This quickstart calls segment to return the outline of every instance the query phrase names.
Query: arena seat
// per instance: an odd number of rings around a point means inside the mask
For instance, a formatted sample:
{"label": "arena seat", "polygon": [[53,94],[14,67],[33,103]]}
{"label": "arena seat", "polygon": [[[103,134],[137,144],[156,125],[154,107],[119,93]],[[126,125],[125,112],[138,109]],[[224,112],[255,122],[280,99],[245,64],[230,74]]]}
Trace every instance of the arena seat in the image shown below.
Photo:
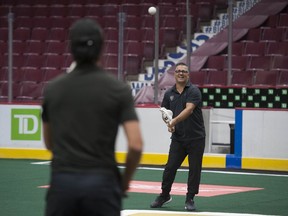
{"label": "arena seat", "polygon": [[286,13],[282,13],[284,14],[279,14],[279,22],[277,26],[278,27],[283,27],[288,28],[288,14]]}
{"label": "arena seat", "polygon": [[265,43],[255,42],[246,42],[245,44],[245,48],[243,54],[241,55],[248,56],[263,56],[265,53]]}
{"label": "arena seat", "polygon": [[207,61],[203,68],[200,70],[215,70],[220,71],[224,69],[226,64],[226,56],[210,56]]}
{"label": "arena seat", "polygon": [[267,44],[266,55],[267,56],[282,56],[286,55],[287,57],[288,53],[288,41],[286,42],[271,42]]}
{"label": "arena seat", "polygon": [[249,86],[253,85],[254,72],[252,71],[233,71],[231,82],[231,86],[238,86],[242,87]]}
{"label": "arena seat", "polygon": [[207,74],[208,78],[207,83],[203,86],[217,86],[221,87],[222,86],[226,86],[227,84],[227,71],[223,71],[215,70],[217,71],[209,70],[211,71],[207,71]]}
{"label": "arena seat", "polygon": [[45,75],[43,71],[42,70],[34,69],[36,68],[23,67],[25,68],[21,68],[22,72],[24,77],[23,77],[22,81],[26,82],[39,83],[43,82],[44,80],[44,75]]}
{"label": "arena seat", "polygon": [[189,73],[189,78],[192,84],[196,85],[196,86],[200,87],[206,84],[207,80],[207,72],[205,71],[194,71]]}
{"label": "arena seat", "polygon": [[277,73],[274,71],[259,70],[255,72],[255,80],[253,86],[256,87],[275,87],[277,83]]}
{"label": "arena seat", "polygon": [[41,97],[42,93],[42,83],[34,83],[28,82],[24,82],[20,85],[22,85],[20,93],[17,95],[15,95],[16,98],[14,99],[21,101],[27,101],[36,100]]}
{"label": "arena seat", "polygon": [[32,41],[27,42],[27,47],[25,51],[25,55],[36,54],[41,55],[45,52],[46,48],[46,43],[44,43],[41,41],[35,40],[37,41],[33,40],[30,40]]}
{"label": "arena seat", "polygon": [[282,87],[286,87],[287,89],[288,85],[288,70],[284,70],[279,72],[279,77],[278,82],[276,86],[276,87],[280,88]]}
{"label": "arena seat", "polygon": [[36,28],[32,28],[31,32],[31,36],[29,40],[44,41],[46,40],[48,33],[49,35],[49,30],[47,28],[39,27],[34,27]]}
{"label": "arena seat", "polygon": [[260,40],[261,41],[274,41],[278,42],[282,41],[282,40],[284,33],[284,29],[282,28],[264,28],[262,31],[262,36]]}
{"label": "arena seat", "polygon": [[248,65],[247,70],[270,70],[272,66],[272,63],[273,57],[269,56],[252,56],[250,60],[250,64]]}

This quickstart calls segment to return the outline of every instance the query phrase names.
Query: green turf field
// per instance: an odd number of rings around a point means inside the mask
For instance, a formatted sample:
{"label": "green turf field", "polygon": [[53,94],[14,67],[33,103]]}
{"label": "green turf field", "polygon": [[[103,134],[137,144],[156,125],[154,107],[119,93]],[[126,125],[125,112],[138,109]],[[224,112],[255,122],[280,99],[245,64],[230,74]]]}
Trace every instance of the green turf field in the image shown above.
{"label": "green turf field", "polygon": [[[288,215],[288,175],[279,173],[280,175],[261,174],[237,173],[227,173],[202,171],[202,184],[217,185],[255,187],[264,188],[263,190],[251,191],[211,197],[196,197],[197,212],[216,212],[257,214],[274,215]],[[47,185],[49,181],[49,165],[30,164],[42,161],[28,160],[14,160],[0,159],[0,216],[38,216],[43,215],[46,189],[38,188],[38,186]],[[124,200],[123,209],[151,210],[149,207],[151,201],[155,198],[156,194],[136,193],[129,193],[129,197]],[[136,174],[134,179],[141,181],[161,181],[162,170],[139,169]],[[159,210],[168,211],[185,212],[184,207],[185,196],[173,195],[173,201]],[[183,170],[178,172],[175,182],[180,183],[185,183],[187,178],[187,171]]]}

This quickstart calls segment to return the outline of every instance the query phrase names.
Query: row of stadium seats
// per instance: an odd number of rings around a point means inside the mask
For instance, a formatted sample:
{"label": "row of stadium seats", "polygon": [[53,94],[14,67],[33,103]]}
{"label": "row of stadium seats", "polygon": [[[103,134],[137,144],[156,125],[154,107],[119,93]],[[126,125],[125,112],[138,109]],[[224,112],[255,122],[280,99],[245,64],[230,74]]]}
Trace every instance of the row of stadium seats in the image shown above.
{"label": "row of stadium seats", "polygon": [[[20,69],[14,68],[13,71],[13,83],[20,83],[24,82],[31,83],[37,83],[48,82],[53,78],[60,74],[61,70],[60,69],[52,68],[46,68],[39,71],[38,69],[34,68],[28,68],[23,67],[25,68],[18,68]],[[8,83],[8,77],[7,68],[2,68],[0,74],[0,84],[3,84]]]}
{"label": "row of stadium seats", "polygon": [[[53,28],[61,28],[68,29],[74,21],[81,17],[63,17],[59,16],[57,17],[17,17],[13,23],[14,28],[31,28],[31,27],[35,28],[40,27],[48,29]],[[154,17],[148,14],[141,16],[135,16],[127,15],[125,18],[125,24],[124,22],[125,27],[131,27],[139,29],[148,27],[149,28],[154,28]],[[159,23],[159,27],[169,27],[180,30],[185,26],[185,16],[171,15],[164,15],[160,16]],[[112,27],[117,28],[119,24],[117,15],[109,16],[105,16],[101,17],[93,15],[87,15],[84,17],[90,17],[96,19],[100,25],[104,28]],[[0,28],[7,28],[8,26],[7,17],[0,17]]]}
{"label": "row of stadium seats", "polygon": [[[60,5],[52,5],[48,7],[47,6],[39,5],[32,6],[24,5],[13,7],[11,11],[19,18],[36,18],[34,17],[49,18],[57,17],[70,18],[88,16],[102,17],[117,16],[119,12],[124,12],[128,16],[141,17],[149,14],[147,9],[154,4],[145,3],[140,5],[134,4],[124,4],[120,5],[118,4],[96,5],[88,5],[84,6],[80,5],[72,5],[68,6]],[[215,14],[215,10],[214,5],[210,4],[191,4],[189,8],[190,10],[190,14],[199,19],[209,21]],[[184,4],[180,5],[162,5],[158,4],[160,17],[163,16],[182,16],[186,14],[186,7]],[[1,10],[0,17],[6,17],[10,9],[11,8],[3,6],[0,8]]]}
{"label": "row of stadium seats", "polygon": [[[69,67],[72,61],[71,56],[70,54],[66,55],[61,55],[53,53],[49,53],[48,55],[40,55],[37,53],[28,53],[26,54],[17,54],[13,55],[13,68],[22,68],[26,67],[38,69],[43,68],[55,68],[64,70]],[[4,69],[8,67],[8,55],[1,55],[0,58],[0,64]]]}
{"label": "row of stadium seats", "polygon": [[[283,56],[279,56],[275,55],[276,56],[232,56],[232,70],[240,70],[238,71],[247,70],[269,70],[273,71],[282,70],[287,70],[288,72],[288,55]],[[203,68],[200,70],[205,71],[226,70],[227,70],[228,66],[228,58],[225,56],[217,55],[219,56],[210,56],[207,61]]]}
{"label": "row of stadium seats", "polygon": [[[234,71],[232,75],[231,86],[236,87],[247,87],[268,88],[281,88],[287,86],[288,80],[288,71],[278,71],[277,73],[269,71]],[[14,100],[23,101],[37,101],[42,99],[43,89],[47,82],[38,82],[26,81],[24,79],[20,82],[13,82],[13,90]],[[201,87],[221,87],[226,86],[227,80],[227,71],[201,71],[199,72],[191,72],[190,75],[191,82]],[[0,101],[5,101],[8,97],[8,91],[7,93],[8,86],[8,82],[2,82],[0,86],[0,90],[1,94],[0,97]],[[51,74],[48,75],[48,69],[44,75],[42,76],[52,76],[46,79],[48,80],[55,76],[59,75],[59,72],[55,73],[56,71],[50,70]]]}
{"label": "row of stadium seats", "polygon": [[[21,83],[14,83],[12,84],[13,94],[13,100],[20,101],[30,101],[28,102],[35,101],[39,101],[42,99],[43,91],[44,88],[46,83],[42,82],[43,83],[23,82]],[[2,83],[0,86],[0,93],[1,91],[0,97],[0,101],[7,101],[8,97],[8,90],[7,92],[8,87],[8,83]]]}
{"label": "row of stadium seats", "polygon": [[[267,87],[274,88],[278,88],[287,87],[288,81],[288,70],[278,71],[257,70],[255,71],[233,71],[231,79],[231,86],[236,87],[253,87],[262,88],[260,87],[267,88]],[[206,71],[190,72],[190,78],[191,82],[196,85],[202,87],[220,87],[227,86],[227,76],[228,71],[226,70],[224,71],[218,70],[216,71]]]}
{"label": "row of stadium seats", "polygon": [[[63,43],[63,45],[67,46],[68,34],[67,29],[61,28],[53,28],[49,30],[45,28],[31,28],[33,29],[27,28],[18,28],[14,30],[14,34],[13,38],[14,46],[17,49],[18,46],[25,46],[19,44],[24,42],[28,44],[35,42],[47,43],[54,42]],[[144,28],[138,29],[129,27],[124,29],[124,41],[135,41],[140,42],[147,41],[154,42],[154,38],[155,32],[153,28]],[[160,27],[159,32],[159,40],[160,44],[169,47],[175,47],[178,43],[180,39],[179,34],[174,28],[168,27]],[[104,28],[105,41],[108,42],[112,41],[112,43],[118,41],[118,28]],[[8,36],[7,29],[0,28],[0,43],[7,44]],[[68,49],[60,49],[59,52],[63,52]],[[45,46],[47,44],[42,44]]]}
{"label": "row of stadium seats", "polygon": [[268,27],[264,26],[260,28],[258,28],[250,29],[247,34],[242,40],[258,42],[259,41],[283,41],[288,40],[288,35],[287,37],[288,31],[288,19],[286,25],[287,26],[275,27]]}
{"label": "row of stadium seats", "polygon": [[[80,0],[82,1],[76,0],[52,0],[48,1],[44,0],[12,0],[14,1],[7,0],[3,0],[0,2],[4,5],[32,5],[30,6],[37,5],[48,5],[46,6],[58,4],[59,5],[65,5],[67,6],[75,4],[87,5],[94,4],[102,5],[111,4],[139,4],[143,3],[156,4],[170,4],[175,5],[181,3],[186,3],[186,0],[96,0],[98,1],[92,0]],[[193,3],[218,4],[227,4],[227,0],[188,0],[191,2],[189,3]]]}
{"label": "row of stadium seats", "polygon": [[[232,43],[232,55],[239,56],[270,56],[281,55],[283,56],[288,55],[288,40],[283,42],[269,41],[254,42],[250,41],[244,41],[246,40]],[[223,51],[227,53],[227,50]]]}

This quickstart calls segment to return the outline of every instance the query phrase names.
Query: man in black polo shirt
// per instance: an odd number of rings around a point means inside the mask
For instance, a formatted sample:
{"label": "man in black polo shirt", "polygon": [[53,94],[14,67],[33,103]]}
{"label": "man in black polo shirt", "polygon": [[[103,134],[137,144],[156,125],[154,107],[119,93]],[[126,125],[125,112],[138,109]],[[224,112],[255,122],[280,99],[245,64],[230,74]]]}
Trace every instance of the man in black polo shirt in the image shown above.
{"label": "man in black polo shirt", "polygon": [[[96,63],[99,59],[103,42],[102,30],[92,19],[83,19],[76,22],[70,29],[70,44],[71,52],[76,63],[76,67],[68,74],[58,77],[49,84],[44,91],[43,110],[42,114],[45,146],[52,152],[51,178],[50,187],[47,193],[45,216],[103,215],[120,216],[121,204],[121,199],[128,189],[130,181],[141,157],[142,147],[142,142],[137,115],[135,111],[133,99],[129,87],[103,71]],[[127,147],[126,168],[122,176],[118,170],[115,158],[115,141],[119,124],[122,124],[128,141]]]}
{"label": "man in black polo shirt", "polygon": [[201,107],[202,99],[200,90],[189,82],[189,74],[187,65],[183,63],[177,63],[174,75],[176,82],[174,86],[166,91],[162,102],[161,106],[172,111],[173,113],[173,118],[167,126],[169,131],[172,132],[170,149],[167,163],[163,174],[162,185],[162,192],[149,207],[154,208],[158,208],[172,200],[170,193],[172,185],[174,181],[177,170],[181,165],[187,155],[188,155],[189,167],[189,175],[187,185],[188,186],[187,191],[185,205],[185,209],[189,211],[194,211],[196,208],[194,202],[194,197],[199,191],[202,165],[202,161],[205,145],[205,130]]}

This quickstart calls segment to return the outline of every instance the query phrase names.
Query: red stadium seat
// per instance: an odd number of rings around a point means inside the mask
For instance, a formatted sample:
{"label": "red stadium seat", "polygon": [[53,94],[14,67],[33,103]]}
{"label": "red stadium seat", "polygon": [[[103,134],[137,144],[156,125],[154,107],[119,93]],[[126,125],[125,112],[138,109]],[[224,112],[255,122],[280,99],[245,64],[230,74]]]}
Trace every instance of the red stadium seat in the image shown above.
{"label": "red stadium seat", "polygon": [[282,27],[287,28],[288,26],[288,14],[286,13],[284,14],[279,14],[279,20],[278,27]]}
{"label": "red stadium seat", "polygon": [[155,39],[154,41],[155,36],[155,32],[153,28],[142,28],[141,30],[142,34],[141,32],[142,37],[142,41],[149,41],[154,43]]}
{"label": "red stadium seat", "polygon": [[41,55],[45,52],[46,43],[45,43],[41,41],[36,41],[32,40],[32,41],[27,42],[27,47],[25,51],[26,55],[36,54]]}
{"label": "red stadium seat", "polygon": [[20,41],[26,41],[26,40],[30,39],[30,35],[31,33],[30,28],[16,28],[13,33],[13,40]]}
{"label": "red stadium seat", "polygon": [[272,42],[268,43],[267,48],[267,50],[266,55],[271,56],[283,56],[288,55],[288,41],[286,42]]}
{"label": "red stadium seat", "polygon": [[260,71],[256,71],[255,76],[255,81],[253,85],[255,87],[275,87],[277,82],[277,72],[273,71],[268,71],[258,70]]}
{"label": "red stadium seat", "polygon": [[272,62],[273,58],[269,56],[252,56],[250,61],[250,65],[249,63],[247,70],[270,70],[272,66]]}
{"label": "red stadium seat", "polygon": [[33,22],[31,22],[30,27],[33,28],[31,27],[36,28],[38,27],[43,28],[48,28],[48,29],[52,27],[52,19],[49,17],[34,17],[33,20]]}
{"label": "red stadium seat", "polygon": [[49,41],[63,41],[67,40],[68,32],[68,30],[63,28],[51,28],[50,30],[50,34],[48,35],[46,40]]}
{"label": "red stadium seat", "polygon": [[279,79],[277,85],[277,87],[286,87],[287,89],[288,83],[288,71],[282,70],[284,71],[280,71],[279,74]]}
{"label": "red stadium seat", "polygon": [[154,57],[155,49],[154,42],[148,41],[142,41],[143,45],[143,57],[144,59],[142,60],[149,61],[153,61],[153,60],[155,56]]}
{"label": "red stadium seat", "polygon": [[221,87],[222,86],[226,86],[227,82],[227,71],[214,71],[210,70],[212,71],[207,71],[208,75],[208,80],[206,84],[204,85],[207,86],[217,86]]}
{"label": "red stadium seat", "polygon": [[232,76],[231,83],[232,86],[238,86],[242,87],[243,86],[251,86],[253,83],[254,76],[254,72],[252,71],[234,71]]}
{"label": "red stadium seat", "polygon": [[[247,70],[245,69],[249,66],[248,65],[250,57],[244,56],[232,56],[232,70],[242,70],[240,71]],[[228,68],[228,64],[226,64],[225,70],[229,69]]]}
{"label": "red stadium seat", "polygon": [[265,53],[265,43],[255,42],[247,42],[245,46],[244,52],[243,55],[246,56],[263,56]]}
{"label": "red stadium seat", "polygon": [[52,68],[59,69],[63,68],[65,64],[66,56],[57,54],[48,54],[47,57],[46,63],[42,66],[45,68]]}
{"label": "red stadium seat", "polygon": [[68,47],[67,43],[63,43],[62,41],[51,41],[46,43],[47,45],[47,49],[44,51],[47,53],[51,53],[58,54],[67,53],[68,51]]}
{"label": "red stadium seat", "polygon": [[27,55],[27,61],[25,65],[24,65],[25,67],[40,68],[44,66],[46,60],[46,56],[41,55],[37,54],[31,54]]}
{"label": "red stadium seat", "polygon": [[78,5],[74,4],[69,5],[67,6],[68,10],[67,16],[74,17],[84,17],[86,12],[85,7],[81,5],[77,4]]}
{"label": "red stadium seat", "polygon": [[[13,41],[13,51],[14,53],[18,53],[21,54],[25,52],[26,48],[26,43],[24,43],[21,41]],[[0,47],[0,49],[3,53],[5,52],[6,54],[8,50],[6,49],[1,49]]]}
{"label": "red stadium seat", "polygon": [[29,5],[25,5],[21,4],[23,5],[16,5],[12,10],[12,11],[16,17],[32,17],[33,15],[33,8]]}
{"label": "red stadium seat", "polygon": [[52,5],[49,7],[48,8],[49,12],[50,10],[49,16],[52,17],[67,17],[69,11],[67,6],[61,5],[55,4],[57,5]]}
{"label": "red stadium seat", "polygon": [[132,28],[141,29],[142,25],[142,17],[138,16],[126,16],[126,20],[124,24],[125,26],[125,28]]}
{"label": "red stadium seat", "polygon": [[105,28],[104,31],[104,35],[106,43],[108,41],[118,41],[118,29],[116,28]]}
{"label": "red stadium seat", "polygon": [[44,72],[41,70],[33,68],[22,68],[22,71],[24,75],[23,80],[24,81],[34,83],[39,83],[44,81]]}
{"label": "red stadium seat", "polygon": [[284,33],[284,29],[280,28],[264,28],[262,34],[261,41],[273,41],[280,42],[282,40]]}
{"label": "red stadium seat", "polygon": [[132,28],[125,28],[124,37],[124,41],[138,41],[138,42],[142,41],[142,33],[140,29]]}
{"label": "red stadium seat", "polygon": [[103,22],[102,26],[104,29],[107,28],[118,28],[119,23],[118,23],[117,19],[118,21],[118,17],[116,16],[103,16],[102,18],[102,22]]}
{"label": "red stadium seat", "polygon": [[220,71],[224,69],[226,64],[226,57],[224,56],[210,56],[207,61],[203,68],[200,70],[216,70]]}
{"label": "red stadium seat", "polygon": [[276,28],[278,24],[279,19],[279,15],[277,14],[275,15],[270,15],[266,21],[265,22],[265,26],[272,28]]}
{"label": "red stadium seat", "polygon": [[59,69],[51,68],[45,68],[44,71],[45,75],[44,73],[44,82],[48,82],[50,81],[61,74],[60,70]]}
{"label": "red stadium seat", "polygon": [[33,23],[35,18],[31,17],[16,17],[14,23],[14,28],[29,28],[33,27]]}
{"label": "red stadium seat", "polygon": [[[8,83],[4,83],[0,85],[0,101],[6,101],[8,98]],[[18,95],[19,96],[21,91],[22,85],[19,83],[13,83],[12,85],[13,97],[11,98],[15,99]]]}
{"label": "red stadium seat", "polygon": [[47,6],[45,5],[34,5],[33,14],[34,17],[48,17],[49,15],[49,10],[47,10]]}
{"label": "red stadium seat", "polygon": [[27,82],[23,82],[22,84],[22,88],[20,93],[17,97],[16,95],[16,100],[23,101],[30,100],[28,101],[34,100],[38,100],[42,95],[42,84],[36,83]]}
{"label": "red stadium seat", "polygon": [[179,41],[179,32],[173,28],[165,27],[161,27],[159,31],[159,35],[160,39],[159,40],[161,45],[162,43],[166,46],[164,47],[176,47],[178,45]]}
{"label": "red stadium seat", "polygon": [[239,42],[235,42],[233,43],[232,44],[232,55],[235,56],[241,56],[244,51],[245,45],[245,43]]}
{"label": "red stadium seat", "polygon": [[43,41],[45,41],[47,38],[49,34],[49,30],[46,28],[40,27],[42,28],[37,27],[39,28],[32,28],[31,35],[31,36],[30,40]]}
{"label": "red stadium seat", "polygon": [[205,71],[193,71],[195,72],[190,72],[189,78],[190,78],[191,83],[197,86],[204,86],[202,85],[206,84],[207,80],[207,72]]}
{"label": "red stadium seat", "polygon": [[126,75],[138,75],[140,73],[141,69],[141,56],[140,58],[138,54],[124,54],[124,58],[125,72]]}
{"label": "red stadium seat", "polygon": [[244,39],[245,41],[249,41],[258,42],[261,38],[261,34],[262,32],[260,28],[254,29],[256,28],[252,29],[254,28],[250,29],[249,30]]}
{"label": "red stadium seat", "polygon": [[107,54],[103,56],[103,60],[104,68],[107,69],[114,68],[118,68],[118,55],[114,54]]}
{"label": "red stadium seat", "polygon": [[273,68],[272,66],[273,70],[288,70],[288,56],[275,56],[274,61]]}
{"label": "red stadium seat", "polygon": [[116,4],[111,3],[113,2],[109,2],[109,4],[105,4],[101,6],[102,12],[102,16],[113,16],[117,17],[117,15],[119,12],[119,8],[118,3]]}
{"label": "red stadium seat", "polygon": [[118,54],[118,41],[106,41],[104,44],[103,53],[106,54]]}
{"label": "red stadium seat", "polygon": [[5,28],[0,28],[0,41],[5,42],[5,44],[8,40],[8,28],[4,27]]}
{"label": "red stadium seat", "polygon": [[134,3],[132,4],[122,4],[121,6],[122,12],[123,12],[128,16],[140,16],[141,14],[141,10],[142,10],[140,6]]}
{"label": "red stadium seat", "polygon": [[141,58],[143,57],[143,43],[139,43],[138,41],[126,41],[124,44],[124,54],[137,55]]}
{"label": "red stadium seat", "polygon": [[24,80],[25,76],[25,74],[23,70],[21,69],[23,68],[18,68],[20,69],[14,69],[13,72],[13,82],[18,83],[22,82]]}

